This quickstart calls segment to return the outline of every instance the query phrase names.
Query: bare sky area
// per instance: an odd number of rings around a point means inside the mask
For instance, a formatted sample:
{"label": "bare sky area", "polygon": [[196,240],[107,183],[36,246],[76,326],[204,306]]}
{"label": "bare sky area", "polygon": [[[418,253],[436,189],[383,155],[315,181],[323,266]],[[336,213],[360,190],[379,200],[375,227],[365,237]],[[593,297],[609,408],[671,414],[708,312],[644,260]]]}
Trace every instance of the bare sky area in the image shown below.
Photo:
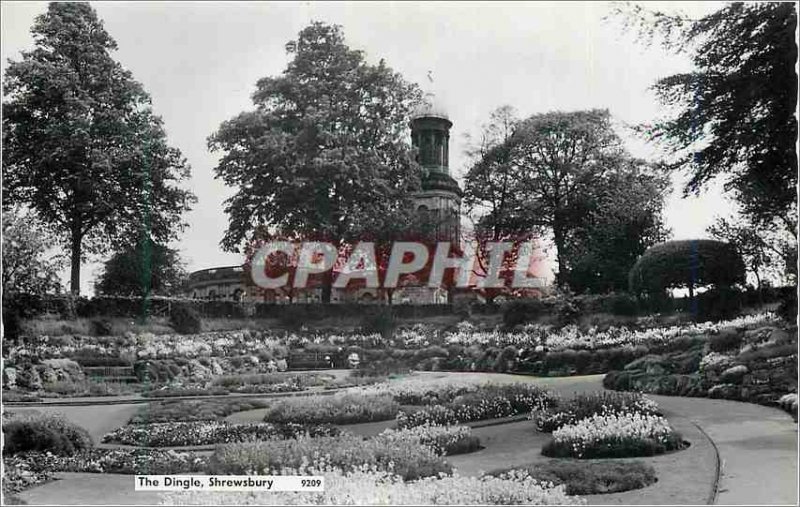
{"label": "bare sky area", "polygon": [[[608,108],[621,125],[653,120],[660,110],[649,88],[658,78],[690,69],[688,59],[637,43],[632,34],[623,33],[620,20],[603,18],[611,14],[611,4],[588,2],[531,3],[513,2],[372,3],[298,2],[254,3],[219,2],[91,2],[120,48],[114,55],[152,95],[155,112],[163,117],[171,145],[179,147],[192,166],[191,186],[199,201],[187,218],[189,227],[178,242],[190,270],[241,262],[241,256],[220,251],[219,242],[228,224],[222,202],[232,191],[212,177],[217,156],[208,152],[205,139],[224,121],[253,106],[249,98],[259,78],[280,73],[288,62],[283,46],[311,21],[342,24],[349,45],[364,50],[371,62],[382,58],[405,78],[427,87],[426,74],[432,70],[437,97],[447,108],[453,123],[450,168],[458,180],[467,171],[464,134],[476,134],[494,108],[509,103],[523,116],[554,110]],[[666,219],[676,239],[702,237],[716,214],[730,214],[733,208],[718,187],[697,198],[681,199],[677,177],[676,192],[668,201]],[[35,16],[46,11],[46,2],[2,2],[2,62],[20,57],[19,52],[33,46],[29,30]],[[694,17],[721,8],[718,2],[654,2],[647,7],[671,11],[679,9]],[[631,153],[652,160],[665,155],[626,134]],[[87,293],[100,264],[91,262],[83,269],[83,291]]]}

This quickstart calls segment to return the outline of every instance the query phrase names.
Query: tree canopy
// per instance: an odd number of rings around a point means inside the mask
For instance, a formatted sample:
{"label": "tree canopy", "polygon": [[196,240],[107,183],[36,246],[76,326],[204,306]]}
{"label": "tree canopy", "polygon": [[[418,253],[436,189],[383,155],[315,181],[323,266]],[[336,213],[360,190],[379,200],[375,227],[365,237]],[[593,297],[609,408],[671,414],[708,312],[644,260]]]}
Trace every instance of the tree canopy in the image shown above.
{"label": "tree canopy", "polygon": [[[230,223],[221,244],[228,250],[239,251],[244,243],[265,235],[263,231],[283,237],[317,238],[337,245],[363,237],[387,224],[396,224],[411,219],[410,193],[420,188],[420,172],[407,139],[410,112],[421,99],[419,90],[389,68],[383,60],[374,65],[367,62],[364,53],[347,47],[341,27],[315,22],[301,31],[297,39],[288,43],[286,49],[292,60],[281,76],[259,79],[253,98],[255,109],[225,122],[209,139],[209,149],[223,153],[216,170],[216,177],[237,190],[224,206]],[[322,299],[327,301],[330,296],[329,285]]]}
{"label": "tree canopy", "polygon": [[151,295],[172,296],[179,295],[188,276],[178,251],[163,245],[146,242],[140,242],[116,253],[104,264],[103,270],[96,283],[96,291],[103,295],[112,295],[146,297]]}
{"label": "tree canopy", "polygon": [[654,90],[668,112],[666,116],[646,128],[650,138],[658,141],[676,155],[672,168],[688,171],[691,176],[685,188],[686,193],[697,192],[716,176],[723,175],[728,189],[734,191],[749,221],[769,227],[778,222],[796,237],[797,219],[797,158],[796,154],[797,124],[795,113],[797,101],[796,47],[795,36],[797,21],[796,4],[773,2],[746,3],[736,2],[699,19],[651,11],[639,6],[621,11],[627,24],[637,30],[639,35],[649,42],[659,39],[666,48],[689,55],[694,67],[692,71],[665,77],[655,83]]}
{"label": "tree canopy", "polygon": [[2,212],[2,285],[3,297],[16,293],[38,294],[61,291],[59,272],[64,266],[63,257],[47,253],[52,250],[55,243],[52,233],[31,213],[24,213],[19,209],[11,208]]}
{"label": "tree canopy", "polygon": [[613,128],[610,113],[606,110],[598,110],[536,114],[524,120],[517,120],[509,108],[501,108],[494,113],[484,132],[483,140],[474,153],[474,162],[465,178],[465,203],[477,215],[476,231],[495,240],[528,237],[550,233],[555,244],[558,267],[558,282],[580,289],[602,292],[627,285],[627,274],[635,259],[649,246],[664,239],[665,233],[660,217],[667,180],[647,164],[633,158],[626,152]]}
{"label": "tree canopy", "polygon": [[663,210],[665,197],[670,188],[668,178],[659,170],[642,161],[633,159],[623,159],[616,168],[597,180],[593,194],[588,196],[590,211],[571,236],[566,253],[569,270],[566,282],[573,291],[599,293],[614,291],[625,291],[628,287],[628,275],[630,270],[647,248],[668,239],[670,232],[663,223]]}
{"label": "tree canopy", "polygon": [[168,145],[161,120],[153,114],[148,94],[110,54],[118,47],[88,3],[52,2],[46,13],[36,18],[32,31],[36,48],[22,53],[22,60],[10,62],[5,75],[4,88],[8,97],[3,106],[3,205],[23,204],[33,209],[42,220],[53,227],[71,254],[71,290],[76,294],[80,288],[80,264],[86,253],[105,253],[144,238],[160,241],[172,240],[182,227],[181,217],[195,199],[192,193],[180,187],[179,182],[189,177],[189,168],[179,150]]}

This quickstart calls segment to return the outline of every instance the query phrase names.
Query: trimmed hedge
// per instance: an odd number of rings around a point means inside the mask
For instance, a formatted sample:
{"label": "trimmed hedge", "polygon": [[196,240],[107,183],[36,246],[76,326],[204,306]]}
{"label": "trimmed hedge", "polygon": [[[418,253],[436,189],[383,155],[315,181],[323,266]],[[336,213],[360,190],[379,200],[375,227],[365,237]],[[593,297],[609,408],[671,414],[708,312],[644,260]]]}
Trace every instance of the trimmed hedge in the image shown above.
{"label": "trimmed hedge", "polygon": [[661,243],[650,248],[643,254],[630,271],[629,282],[631,292],[656,294],[670,288],[694,286],[699,287],[708,285],[721,286],[729,286],[745,282],[745,268],[741,257],[731,244],[713,240],[681,240]]}

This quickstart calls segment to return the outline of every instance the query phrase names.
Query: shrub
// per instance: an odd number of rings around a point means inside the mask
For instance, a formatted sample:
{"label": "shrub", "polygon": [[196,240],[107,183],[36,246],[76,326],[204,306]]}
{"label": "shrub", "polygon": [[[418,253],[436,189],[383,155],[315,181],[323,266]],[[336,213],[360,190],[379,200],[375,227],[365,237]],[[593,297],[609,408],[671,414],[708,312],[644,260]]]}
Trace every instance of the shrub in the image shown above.
{"label": "shrub", "polygon": [[796,324],[798,316],[798,286],[790,286],[780,288],[780,304],[777,310],[777,314],[786,322],[790,324]]}
{"label": "shrub", "polygon": [[545,312],[545,306],[540,300],[514,300],[505,304],[503,308],[503,322],[504,328],[509,330],[519,325],[535,319]]}
{"label": "shrub", "polygon": [[170,308],[170,322],[175,331],[181,334],[195,334],[200,332],[202,327],[200,317],[196,310],[187,304],[181,303],[174,303]]}
{"label": "shrub", "polygon": [[347,472],[353,471],[365,466],[382,471],[391,471],[406,480],[452,473],[452,467],[428,446],[414,440],[392,441],[379,437],[365,439],[346,433],[337,437],[301,438],[286,440],[276,440],[219,446],[209,461],[209,474],[264,474],[281,473],[283,469],[290,468],[296,469],[308,465],[318,468],[335,467]]}
{"label": "shrub", "polygon": [[690,313],[694,313],[695,320],[700,321],[714,321],[732,318],[740,312],[743,305],[743,301],[744,297],[741,291],[733,288],[723,286],[721,287],[716,287],[697,296],[697,307],[687,309]]}
{"label": "shrub", "polygon": [[709,286],[730,286],[738,283],[745,284],[745,269],[742,259],[733,247],[728,243],[712,240],[681,240],[662,243],[649,248],[638,260],[629,273],[629,283],[631,291],[636,294],[643,292],[654,294],[662,293],[669,288]]}
{"label": "shrub", "polygon": [[518,348],[509,345],[502,350],[496,359],[492,369],[496,372],[501,372],[512,371],[515,367],[516,360],[518,355]]}
{"label": "shrub", "polygon": [[273,405],[265,414],[264,421],[278,423],[319,424],[350,424],[366,422],[389,420],[395,417],[401,406],[389,395],[367,395],[339,394],[323,397],[317,396],[305,397],[289,400],[283,400]]}
{"label": "shrub", "polygon": [[28,451],[50,452],[59,455],[70,455],[82,450],[90,448],[92,444],[91,438],[86,430],[58,416],[48,416],[36,415],[29,417],[16,417],[3,423],[4,443],[3,453],[11,455]]}
{"label": "shrub", "polygon": [[565,486],[567,495],[586,495],[615,493],[644,488],[657,480],[654,468],[650,465],[640,461],[624,462],[589,462],[552,460],[544,463],[491,472],[488,476],[502,476],[512,470],[525,471],[533,478],[539,481]]}
{"label": "shrub", "polygon": [[542,455],[559,458],[569,457],[582,458],[616,458],[650,456],[682,448],[683,442],[679,434],[675,433],[663,417],[652,415],[643,415],[635,414],[617,414],[595,415],[579,421],[575,424],[563,426],[553,432],[553,439],[542,448]]}
{"label": "shrub", "polygon": [[91,320],[90,324],[91,328],[91,331],[94,336],[109,336],[114,334],[113,323],[107,319],[96,318]]}
{"label": "shrub", "polygon": [[366,311],[366,315],[362,318],[360,328],[363,334],[371,334],[375,333],[379,334],[385,338],[391,338],[397,326],[396,320],[391,308],[383,305],[379,305]]}
{"label": "shrub", "polygon": [[316,315],[305,306],[302,307],[293,305],[289,305],[282,309],[278,316],[281,324],[289,329],[300,329],[310,321],[315,319]]}
{"label": "shrub", "polygon": [[212,396],[230,394],[227,389],[220,387],[211,387],[207,388],[199,387],[165,387],[158,389],[152,390],[141,393],[146,397],[158,398],[192,396]]}
{"label": "shrub", "polygon": [[623,294],[609,294],[604,302],[609,313],[622,316],[636,316],[639,312],[639,304],[637,299],[628,294],[621,293]]}
{"label": "shrub", "polygon": [[740,348],[743,340],[743,335],[735,329],[722,329],[718,335],[711,336],[708,341],[709,349],[714,352],[725,352]]}

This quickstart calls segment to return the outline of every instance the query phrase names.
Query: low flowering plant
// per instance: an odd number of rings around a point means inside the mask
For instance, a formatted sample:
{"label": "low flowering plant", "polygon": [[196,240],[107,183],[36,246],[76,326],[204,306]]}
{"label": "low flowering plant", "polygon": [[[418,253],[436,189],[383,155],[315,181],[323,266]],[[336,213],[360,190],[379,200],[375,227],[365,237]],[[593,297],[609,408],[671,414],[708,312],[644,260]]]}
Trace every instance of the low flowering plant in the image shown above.
{"label": "low flowering plant", "polygon": [[339,434],[337,428],[329,426],[322,426],[291,424],[277,424],[263,423],[235,424],[222,421],[198,421],[174,422],[126,425],[105,435],[102,442],[152,447],[174,447],[208,445],[274,439],[292,438],[307,434],[314,436]]}
{"label": "low flowering plant", "polygon": [[394,418],[400,409],[399,404],[388,395],[384,394],[367,395],[344,392],[328,396],[312,396],[281,401],[274,404],[267,412],[264,418],[265,422],[282,423],[313,424],[349,424],[387,420]]}
{"label": "low flowering plant", "polygon": [[472,435],[471,428],[464,426],[445,426],[423,425],[404,429],[387,429],[376,437],[386,442],[418,442],[431,448],[438,455],[449,455],[460,454],[474,451],[480,449],[480,443],[478,438]]}
{"label": "low flowering plant", "polygon": [[337,437],[303,437],[285,440],[270,440],[217,446],[214,454],[209,460],[209,471],[213,474],[284,474],[283,469],[310,466],[316,468],[335,467],[346,472],[354,471],[366,465],[376,470],[390,472],[407,480],[452,473],[452,467],[429,445],[423,444],[418,436],[408,435],[404,438],[380,436],[365,438],[348,433],[343,433]]}
{"label": "low flowering plant", "polygon": [[574,424],[561,427],[553,432],[553,439],[543,448],[542,453],[547,456],[554,457],[599,458],[611,458],[655,455],[683,447],[683,442],[679,434],[675,433],[665,418],[659,416],[634,413],[611,413],[609,414],[598,414],[581,420]]}
{"label": "low flowering plant", "polygon": [[596,415],[634,413],[644,415],[660,415],[659,409],[656,402],[639,393],[609,392],[601,392],[582,395],[577,395],[568,400],[558,400],[555,407],[547,410],[532,412],[530,417],[534,422],[538,431],[551,432],[565,425],[571,425],[589,417]]}
{"label": "low flowering plant", "polygon": [[450,403],[429,405],[413,411],[402,411],[398,413],[397,420],[398,427],[403,428],[425,425],[447,425],[489,419],[503,418],[546,409],[554,405],[555,398],[549,391],[530,384],[516,383],[518,384],[489,384],[463,395],[457,397]]}

